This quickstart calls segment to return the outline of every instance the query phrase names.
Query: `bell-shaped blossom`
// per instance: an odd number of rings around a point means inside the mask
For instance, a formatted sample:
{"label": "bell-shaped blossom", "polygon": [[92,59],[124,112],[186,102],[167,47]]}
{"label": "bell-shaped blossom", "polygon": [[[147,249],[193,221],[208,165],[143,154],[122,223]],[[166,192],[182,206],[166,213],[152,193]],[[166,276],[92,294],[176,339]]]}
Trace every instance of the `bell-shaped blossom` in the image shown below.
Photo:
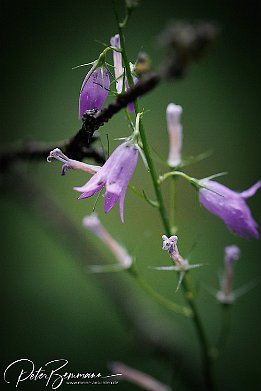
{"label": "bell-shaped blossom", "polygon": [[86,111],[95,110],[100,110],[102,107],[108,95],[110,85],[110,81],[109,74],[106,67],[102,66],[95,69],[96,70],[91,69],[86,76],[83,82],[80,93],[79,102],[79,117],[82,119]]}
{"label": "bell-shaped blossom", "polygon": [[74,189],[82,193],[79,199],[82,199],[90,197],[98,192],[106,185],[106,190],[104,198],[104,207],[105,213],[108,213],[114,206],[119,199],[120,214],[122,222],[124,222],[124,200],[127,187],[135,169],[138,158],[138,150],[132,141],[127,141],[116,148],[109,158],[102,167],[86,184],[81,187],[75,187]]}
{"label": "bell-shaped blossom", "polygon": [[234,264],[237,262],[240,256],[240,250],[238,246],[234,245],[229,245],[231,246],[226,246],[224,250],[224,272],[223,276],[221,280],[221,287],[219,291],[217,293],[217,298],[221,303],[225,304],[229,304],[233,303],[234,299],[235,299],[233,291]]}
{"label": "bell-shaped blossom", "polygon": [[180,122],[180,118],[182,113],[182,107],[171,102],[167,107],[166,114],[167,122],[167,126],[169,137],[169,148],[168,165],[171,167],[176,167],[180,165],[181,161],[182,137],[182,126]]}
{"label": "bell-shaped blossom", "polygon": [[200,184],[210,189],[201,188],[199,191],[199,198],[202,205],[213,214],[217,216],[224,221],[228,228],[236,234],[245,238],[249,239],[251,236],[258,239],[259,235],[257,230],[258,226],[252,216],[249,208],[246,203],[247,199],[255,194],[257,190],[261,187],[261,181],[258,182],[249,189],[241,193],[234,191],[219,183],[208,179],[202,179]]}

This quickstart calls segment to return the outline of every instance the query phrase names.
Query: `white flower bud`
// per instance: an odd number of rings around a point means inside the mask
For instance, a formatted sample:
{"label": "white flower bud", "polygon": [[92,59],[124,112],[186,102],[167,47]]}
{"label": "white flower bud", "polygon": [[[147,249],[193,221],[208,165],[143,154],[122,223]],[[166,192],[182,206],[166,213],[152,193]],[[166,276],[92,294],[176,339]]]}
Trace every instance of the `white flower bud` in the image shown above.
{"label": "white flower bud", "polygon": [[89,216],[86,216],[83,220],[83,226],[91,231],[98,237],[99,237],[112,253],[123,268],[126,269],[130,267],[132,263],[132,257],[128,253],[125,248],[118,243],[109,233],[101,223],[96,213],[94,213]]}
{"label": "white flower bud", "polygon": [[166,113],[168,133],[169,133],[169,149],[168,164],[171,168],[180,165],[181,161],[182,137],[183,139],[182,132],[182,126],[180,122],[180,117],[182,113],[182,107],[171,102],[167,107]]}

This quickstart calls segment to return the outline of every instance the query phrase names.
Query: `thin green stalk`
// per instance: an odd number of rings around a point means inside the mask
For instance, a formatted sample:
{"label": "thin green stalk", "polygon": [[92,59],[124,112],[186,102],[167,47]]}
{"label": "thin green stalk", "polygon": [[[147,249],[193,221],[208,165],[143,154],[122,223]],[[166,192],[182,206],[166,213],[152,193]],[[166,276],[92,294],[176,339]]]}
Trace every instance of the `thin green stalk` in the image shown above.
{"label": "thin green stalk", "polygon": [[[188,272],[187,272],[182,282],[182,286],[185,298],[193,314],[192,318],[198,337],[201,349],[202,362],[204,370],[204,378],[206,387],[208,391],[214,390],[214,384],[211,369],[211,365],[208,345],[204,329],[195,304],[193,296],[188,283]],[[140,117],[139,130],[144,152],[148,165],[157,201],[159,205],[159,210],[162,222],[167,236],[171,236],[171,228],[165,207],[163,198],[158,180],[158,176],[152,159],[150,150],[142,120]],[[125,24],[120,24],[116,9],[115,8],[115,12],[121,44],[122,56],[126,71],[126,76],[130,87],[134,87],[134,84],[128,59],[125,44],[124,30]],[[137,100],[134,101],[135,113],[137,115],[141,112]]]}
{"label": "thin green stalk", "polygon": [[189,289],[188,273],[186,273],[184,278],[182,282],[182,286],[185,298],[194,315],[193,320],[196,331],[200,345],[201,349],[201,355],[203,367],[205,384],[208,391],[212,391],[215,389],[214,384],[212,370],[212,365],[209,348],[204,328],[197,309],[194,301],[193,294],[190,288]]}
{"label": "thin green stalk", "polygon": [[172,234],[175,234],[176,232],[175,222],[176,206],[176,188],[177,180],[174,176],[171,182],[170,197],[170,218],[171,230]]}
{"label": "thin green stalk", "polygon": [[230,331],[231,321],[231,305],[223,304],[221,309],[222,313],[221,314],[222,318],[221,323],[221,328],[218,341],[216,347],[218,351],[218,354],[222,353],[222,352],[226,346]]}
{"label": "thin green stalk", "polygon": [[133,268],[128,269],[131,275],[132,275],[142,288],[145,291],[151,296],[161,305],[167,309],[176,313],[189,317],[193,316],[193,314],[190,308],[175,303],[167,299],[161,295],[150,286],[137,271],[134,266]]}

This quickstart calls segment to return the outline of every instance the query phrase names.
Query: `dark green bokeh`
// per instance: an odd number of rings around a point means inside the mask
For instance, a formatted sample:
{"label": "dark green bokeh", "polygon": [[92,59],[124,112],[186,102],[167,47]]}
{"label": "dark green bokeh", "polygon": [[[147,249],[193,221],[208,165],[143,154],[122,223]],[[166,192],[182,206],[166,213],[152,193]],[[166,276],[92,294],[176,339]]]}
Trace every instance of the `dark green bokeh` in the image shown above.
{"label": "dark green bokeh", "polygon": [[[151,144],[163,156],[167,156],[168,146],[165,118],[165,108],[170,101],[183,105],[184,153],[191,156],[210,149],[214,152],[210,158],[189,168],[187,172],[198,178],[228,170],[229,175],[219,180],[233,189],[243,190],[258,180],[259,126],[259,99],[258,76],[260,61],[257,55],[260,44],[258,33],[258,2],[218,1],[154,1],[144,0],[131,19],[127,29],[127,46],[130,58],[134,60],[140,48],[149,53],[155,67],[164,55],[156,42],[156,37],[168,21],[175,19],[204,19],[216,21],[222,33],[217,43],[207,56],[191,67],[183,81],[163,85],[140,101],[146,111],[144,122]],[[63,357],[70,361],[70,370],[79,371],[89,370],[106,372],[107,362],[119,360],[151,374],[167,383],[170,378],[170,368],[145,349],[137,349],[131,329],[124,324],[115,307],[93,277],[86,274],[78,260],[52,231],[47,231],[41,215],[33,213],[26,205],[14,200],[21,190],[16,186],[11,194],[1,196],[2,234],[2,261],[5,274],[4,293],[4,346],[3,368],[20,357],[32,358],[38,367],[50,360]],[[78,92],[87,69],[71,70],[73,66],[94,60],[102,47],[96,40],[107,43],[111,35],[117,32],[110,1],[20,1],[12,2],[1,0],[1,15],[4,38],[2,56],[2,144],[28,138],[49,141],[70,137],[80,126],[77,116]],[[195,191],[180,180],[178,185],[177,216],[181,251],[185,255],[196,241],[192,262],[202,262],[208,264],[193,273],[199,288],[198,303],[210,340],[214,342],[219,331],[220,308],[208,291],[218,287],[218,271],[222,268],[223,246],[234,243],[242,248],[242,260],[237,264],[235,285],[239,286],[256,278],[260,273],[257,241],[245,241],[232,235],[218,219],[199,207]],[[125,205],[126,223],[120,224],[117,207],[107,216],[102,215],[102,199],[97,208],[106,227],[136,256],[138,267],[149,283],[170,299],[181,301],[181,293],[174,294],[176,280],[171,273],[158,273],[148,269],[148,265],[168,265],[168,256],[161,251],[162,228],[157,212],[128,192]],[[232,315],[232,332],[225,354],[216,362],[216,374],[220,390],[259,390],[258,378],[260,347],[259,285],[235,304]],[[65,177],[59,176],[60,164],[22,163],[22,171],[38,182],[72,219],[72,223],[79,227],[83,216],[91,212],[94,200],[78,202],[71,187],[84,183],[86,175],[70,173]],[[155,317],[172,318],[174,333],[184,333],[184,351],[199,365],[198,348],[193,328],[188,321],[162,311],[155,305]],[[129,132],[124,116],[119,114],[101,129],[102,141],[106,143],[105,134],[109,134],[111,150],[118,145],[114,138],[126,136]],[[149,176],[140,162],[131,183],[153,195]],[[90,233],[85,236],[92,243],[86,257],[96,262],[107,253]],[[258,222],[258,195],[248,202]],[[135,386],[124,383],[116,387],[122,390],[135,390]],[[33,385],[22,384],[23,389],[42,389],[39,383]],[[175,390],[185,389],[178,379]],[[147,296],[142,294],[141,300],[147,305]],[[169,189],[165,184],[166,198]]]}

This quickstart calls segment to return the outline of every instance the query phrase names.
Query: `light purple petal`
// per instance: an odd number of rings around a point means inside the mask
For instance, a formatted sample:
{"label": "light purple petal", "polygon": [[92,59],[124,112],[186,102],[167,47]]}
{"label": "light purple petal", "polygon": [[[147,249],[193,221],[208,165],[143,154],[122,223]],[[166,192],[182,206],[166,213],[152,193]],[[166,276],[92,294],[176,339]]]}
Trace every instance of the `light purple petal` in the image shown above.
{"label": "light purple petal", "polygon": [[[135,109],[134,104],[133,102],[132,102],[128,104],[127,107],[129,112],[132,113],[133,113]],[[125,82],[126,87],[126,91],[130,88],[128,83],[127,78]],[[139,80],[135,77],[133,77],[134,86],[138,81]]]}
{"label": "light purple petal", "polygon": [[123,224],[124,222],[124,203],[126,191],[126,188],[124,192],[123,190],[120,196],[119,207],[120,213],[120,217]]}
{"label": "light purple petal", "polygon": [[124,143],[114,151],[118,154],[114,156],[115,162],[113,169],[108,173],[106,184],[106,189],[110,192],[115,190],[110,187],[113,187],[116,182],[120,189],[120,194],[123,189],[126,188],[132,176],[136,166],[138,158],[138,151],[133,144]]}
{"label": "light purple petal", "polygon": [[108,213],[115,205],[119,198],[119,194],[115,193],[108,192],[106,191],[104,199],[104,209],[105,213]]}
{"label": "light purple petal", "polygon": [[108,71],[104,66],[103,68],[99,67],[92,73],[89,72],[85,78],[83,83],[81,89],[79,100],[79,116],[81,119],[87,110],[100,110],[102,107],[104,102],[108,95],[108,90],[110,86],[110,81]]}
{"label": "light purple petal", "polygon": [[128,110],[129,113],[133,113],[135,109],[134,104],[132,101],[131,104],[130,102],[127,106]]}
{"label": "light purple petal", "polygon": [[[84,192],[80,195],[78,199],[83,199],[88,198],[95,194],[103,188],[104,184],[104,183],[100,185],[98,185],[91,190]],[[75,190],[78,188],[74,188]]]}
{"label": "light purple petal", "polygon": [[73,188],[77,191],[82,192],[80,199],[87,198],[98,192],[106,184],[106,190],[104,200],[104,207],[105,213],[108,213],[115,205],[120,197],[120,214],[122,222],[124,221],[123,213],[124,207],[124,200],[127,187],[135,169],[138,158],[138,150],[131,142],[125,142],[115,149],[114,151],[107,161],[93,177],[83,186]]}
{"label": "light purple petal", "polygon": [[252,197],[257,191],[261,186],[261,180],[259,181],[255,184],[252,186],[247,190],[241,193],[240,192],[241,197],[243,197],[245,199]]}

